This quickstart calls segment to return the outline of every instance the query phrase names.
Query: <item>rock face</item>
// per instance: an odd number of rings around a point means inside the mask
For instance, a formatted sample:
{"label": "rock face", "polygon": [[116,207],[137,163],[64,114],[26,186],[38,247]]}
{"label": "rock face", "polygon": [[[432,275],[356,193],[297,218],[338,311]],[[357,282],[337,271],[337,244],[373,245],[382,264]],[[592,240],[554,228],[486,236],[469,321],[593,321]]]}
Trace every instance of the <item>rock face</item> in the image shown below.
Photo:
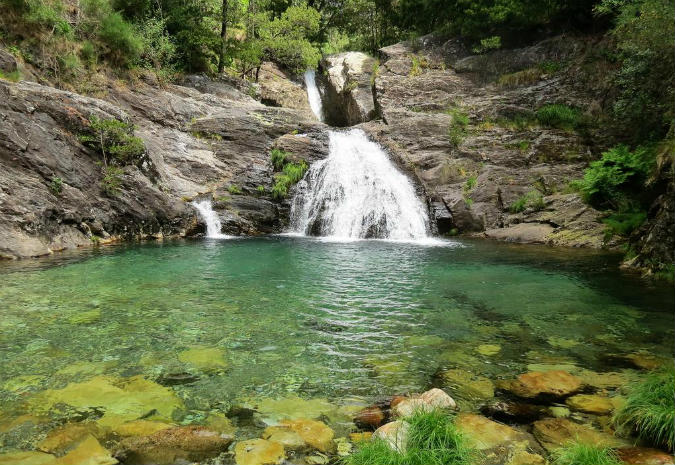
{"label": "rock face", "polygon": [[325,85],[324,108],[326,115],[326,121],[335,126],[351,126],[374,119],[377,115],[377,111],[373,97],[371,79],[376,61],[364,53],[358,52],[346,52],[325,57],[321,63],[321,68],[324,72],[322,79]]}
{"label": "rock face", "polygon": [[[18,258],[40,256],[59,250],[91,244],[94,237],[106,240],[121,238],[154,238],[198,232],[199,219],[188,201],[197,196],[210,196],[219,200],[215,206],[228,234],[256,234],[282,230],[287,208],[282,207],[269,196],[273,179],[269,151],[276,139],[289,133],[303,134],[319,143],[307,145],[313,152],[293,154],[310,162],[320,156],[326,141],[320,124],[307,111],[264,106],[230,84],[194,76],[185,80],[183,86],[170,85],[160,89],[138,82],[132,90],[112,84],[104,101],[24,81],[14,84],[0,80],[0,196],[0,258]],[[90,116],[127,121],[136,125],[136,135],[143,139],[147,152],[147,163],[140,167],[126,166],[122,177],[122,188],[117,196],[105,195],[101,188],[100,155],[82,145],[77,137],[86,130]]]}
{"label": "rock face", "polygon": [[[603,243],[604,227],[598,220],[599,213],[583,203],[577,194],[567,194],[562,192],[570,180],[581,178],[587,164],[602,147],[602,137],[593,136],[594,146],[589,143],[590,139],[575,132],[544,126],[536,122],[536,110],[545,104],[560,103],[578,107],[590,113],[600,98],[591,88],[578,85],[579,76],[572,71],[539,72],[541,63],[579,60],[592,43],[585,39],[568,37],[551,39],[531,47],[472,56],[458,39],[442,40],[432,35],[407,43],[400,43],[380,50],[381,62],[374,81],[376,106],[385,124],[371,122],[362,126],[397,158],[400,167],[418,179],[429,201],[430,213],[440,233],[456,232],[465,233],[486,231],[485,236],[500,240],[568,246],[600,247]],[[531,79],[519,79],[508,74],[531,69]]]}
{"label": "rock face", "polygon": [[258,77],[258,83],[260,91],[260,98],[261,102],[267,105],[301,110],[311,116],[311,109],[308,102],[306,91],[302,85],[292,81],[290,76],[273,63],[269,62],[264,62],[260,70]]}

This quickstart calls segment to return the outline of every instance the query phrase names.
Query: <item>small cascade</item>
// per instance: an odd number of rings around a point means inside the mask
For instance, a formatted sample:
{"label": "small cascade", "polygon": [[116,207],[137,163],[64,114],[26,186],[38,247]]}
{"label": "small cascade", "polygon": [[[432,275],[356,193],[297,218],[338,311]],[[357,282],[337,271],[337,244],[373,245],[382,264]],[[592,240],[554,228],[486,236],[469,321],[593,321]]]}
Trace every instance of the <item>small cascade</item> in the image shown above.
{"label": "small cascade", "polygon": [[368,139],[367,135],[359,128],[346,131],[329,131],[329,156],[313,164],[304,178],[299,184],[291,209],[291,226],[295,233],[316,236],[327,236],[339,239],[352,239],[375,238],[398,240],[417,240],[427,238],[428,220],[426,208],[417,196],[410,180],[395,167],[381,147]]}
{"label": "small cascade", "polygon": [[314,70],[307,70],[304,74],[304,78],[307,91],[308,99],[311,108],[316,117],[321,121],[323,121],[323,111],[321,97],[319,90],[316,84],[316,76]]}
{"label": "small cascade", "polygon": [[222,225],[217,213],[212,208],[211,202],[208,200],[202,200],[200,201],[193,201],[192,204],[198,211],[200,215],[206,224],[207,228],[206,238],[222,239],[229,238],[232,237],[221,233]]}

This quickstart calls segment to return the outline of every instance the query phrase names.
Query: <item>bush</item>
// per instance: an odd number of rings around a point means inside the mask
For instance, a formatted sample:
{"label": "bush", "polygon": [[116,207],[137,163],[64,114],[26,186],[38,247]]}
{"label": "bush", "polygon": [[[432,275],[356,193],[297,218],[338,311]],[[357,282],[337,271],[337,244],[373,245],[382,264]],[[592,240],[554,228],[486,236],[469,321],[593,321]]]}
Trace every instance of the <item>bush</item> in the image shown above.
{"label": "bush", "polygon": [[543,197],[541,193],[537,191],[530,191],[525,194],[512,203],[509,209],[512,213],[519,213],[525,211],[528,207],[535,211],[543,210],[545,207],[545,203]]}
{"label": "bush", "polygon": [[612,213],[601,221],[607,226],[605,234],[606,239],[609,239],[615,235],[628,236],[643,224],[647,216],[646,212],[642,211],[631,211],[625,212]]}
{"label": "bush", "polygon": [[473,47],[472,52],[481,54],[489,51],[494,50],[501,48],[501,36],[493,36],[480,40],[479,44]]}
{"label": "bush", "polygon": [[139,164],[143,159],[146,152],[143,140],[133,135],[135,127],[133,124],[128,123],[114,119],[101,119],[93,115],[90,119],[90,124],[88,133],[84,134],[79,137],[80,141],[86,145],[99,151],[102,155],[105,167],[111,162],[119,165],[134,164]]}
{"label": "bush", "polygon": [[622,465],[622,461],[618,457],[614,450],[605,446],[575,442],[564,446],[554,452],[554,465]]}
{"label": "bush", "polygon": [[614,420],[617,425],[635,431],[643,439],[657,446],[667,447],[671,452],[675,444],[675,372],[672,367],[649,374],[645,380],[629,388],[629,392],[625,404],[615,415]]}
{"label": "bush", "polygon": [[61,178],[56,176],[52,178],[52,179],[49,186],[50,191],[55,195],[59,195],[62,191],[63,186],[63,182]]}
{"label": "bush", "polygon": [[237,195],[242,193],[242,191],[238,186],[234,185],[230,185],[227,190],[228,190],[228,192],[234,195]]}
{"label": "bush", "polygon": [[308,169],[308,165],[304,160],[299,163],[295,163],[289,162],[284,165],[282,173],[276,175],[275,179],[275,183],[272,189],[272,197],[276,199],[282,199],[286,197],[291,186],[300,181]]}
{"label": "bush", "polygon": [[101,182],[101,187],[104,193],[110,196],[116,196],[119,192],[121,188],[122,184],[122,176],[124,172],[122,168],[114,166],[107,166],[103,168],[103,178]]}
{"label": "bush", "polygon": [[641,146],[631,152],[626,145],[619,145],[603,153],[601,159],[591,163],[589,168],[585,172],[584,177],[581,181],[577,181],[575,185],[581,193],[584,201],[598,208],[612,208],[616,210],[625,210],[630,207],[629,193],[638,193],[642,190],[655,162],[655,155],[653,150]]}
{"label": "bush", "polygon": [[100,39],[108,47],[108,54],[113,61],[121,65],[130,66],[138,62],[143,48],[143,39],[139,37],[131,24],[126,22],[118,12],[111,12],[103,17],[98,34]]}
{"label": "bush", "polygon": [[274,169],[278,171],[283,169],[288,154],[284,151],[276,148],[271,150],[271,159]]}
{"label": "bush", "polygon": [[580,110],[561,104],[551,104],[549,105],[545,105],[538,110],[536,114],[538,122],[543,125],[556,128],[571,130],[580,126],[582,121],[582,116]]}
{"label": "bush", "polygon": [[468,465],[473,463],[477,455],[476,451],[469,446],[465,438],[455,425],[453,417],[441,411],[418,412],[406,420],[410,425],[407,449],[403,454],[393,450],[382,440],[373,440],[359,444],[357,451],[344,459],[344,464],[349,465]]}

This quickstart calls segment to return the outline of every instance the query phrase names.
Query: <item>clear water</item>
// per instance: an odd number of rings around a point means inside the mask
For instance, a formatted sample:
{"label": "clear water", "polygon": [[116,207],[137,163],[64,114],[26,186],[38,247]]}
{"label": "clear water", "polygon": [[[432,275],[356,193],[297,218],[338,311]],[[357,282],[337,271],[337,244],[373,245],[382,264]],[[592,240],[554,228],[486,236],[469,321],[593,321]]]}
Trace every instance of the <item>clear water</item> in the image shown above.
{"label": "clear water", "polygon": [[[324,399],[338,406],[360,399],[364,404],[378,396],[426,389],[440,367],[465,366],[492,379],[510,377],[534,363],[567,363],[598,371],[615,370],[606,355],[644,350],[672,358],[674,292],[667,286],[651,285],[617,270],[618,256],[598,252],[465,241],[438,248],[382,241],[335,243],[303,238],[272,237],[259,239],[186,241],[108,248],[41,261],[0,263],[0,424],[24,412],[24,402],[41,391],[92,377],[92,372],[67,369],[88,362],[101,373],[124,377],[140,374],[155,381],[170,371],[189,370],[176,355],[193,346],[221,348],[230,366],[225,372],[202,375],[195,382],[172,387],[187,404],[182,421],[189,422],[207,410],[241,404],[246,399],[286,398]],[[502,351],[488,357],[476,351],[481,344],[498,344]],[[21,376],[34,377],[25,389],[10,389]],[[98,318],[77,318],[100,309]]]}
{"label": "clear water", "polygon": [[222,224],[218,215],[212,208],[211,202],[207,200],[193,201],[192,204],[199,213],[200,216],[206,225],[206,237],[213,239],[221,239],[230,238],[232,237],[222,233]]}
{"label": "clear water", "polygon": [[329,157],[312,164],[304,178],[298,185],[291,212],[292,226],[295,232],[315,236],[325,236],[341,239],[368,238],[383,238],[399,240],[411,240],[427,238],[428,220],[425,206],[417,195],[411,181],[396,168],[382,148],[368,138],[362,129],[352,129],[345,131],[329,131]]}

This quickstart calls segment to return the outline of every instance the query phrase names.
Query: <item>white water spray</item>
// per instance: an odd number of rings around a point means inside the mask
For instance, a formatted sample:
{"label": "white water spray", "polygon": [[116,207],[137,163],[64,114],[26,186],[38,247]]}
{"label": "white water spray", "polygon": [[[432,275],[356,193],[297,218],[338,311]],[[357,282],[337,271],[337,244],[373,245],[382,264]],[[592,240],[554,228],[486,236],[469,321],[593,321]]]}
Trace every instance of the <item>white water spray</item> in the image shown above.
{"label": "white water spray", "polygon": [[207,238],[222,239],[229,238],[232,237],[221,233],[222,225],[217,213],[212,208],[211,202],[208,200],[203,200],[199,201],[193,201],[192,204],[198,211],[206,224],[207,228]]}
{"label": "white water spray", "polygon": [[298,191],[293,202],[291,212],[291,224],[295,233],[317,236],[327,236],[337,239],[352,239],[375,238],[398,240],[417,240],[427,238],[428,220],[425,207],[417,196],[410,180],[395,167],[381,147],[370,140],[361,129],[353,129],[344,132],[330,131],[330,156],[313,164],[305,177],[298,185]]}
{"label": "white water spray", "polygon": [[323,121],[323,111],[321,97],[320,93],[316,84],[316,78],[314,70],[307,70],[304,74],[304,78],[307,91],[308,99],[311,108],[316,117],[321,121]]}

